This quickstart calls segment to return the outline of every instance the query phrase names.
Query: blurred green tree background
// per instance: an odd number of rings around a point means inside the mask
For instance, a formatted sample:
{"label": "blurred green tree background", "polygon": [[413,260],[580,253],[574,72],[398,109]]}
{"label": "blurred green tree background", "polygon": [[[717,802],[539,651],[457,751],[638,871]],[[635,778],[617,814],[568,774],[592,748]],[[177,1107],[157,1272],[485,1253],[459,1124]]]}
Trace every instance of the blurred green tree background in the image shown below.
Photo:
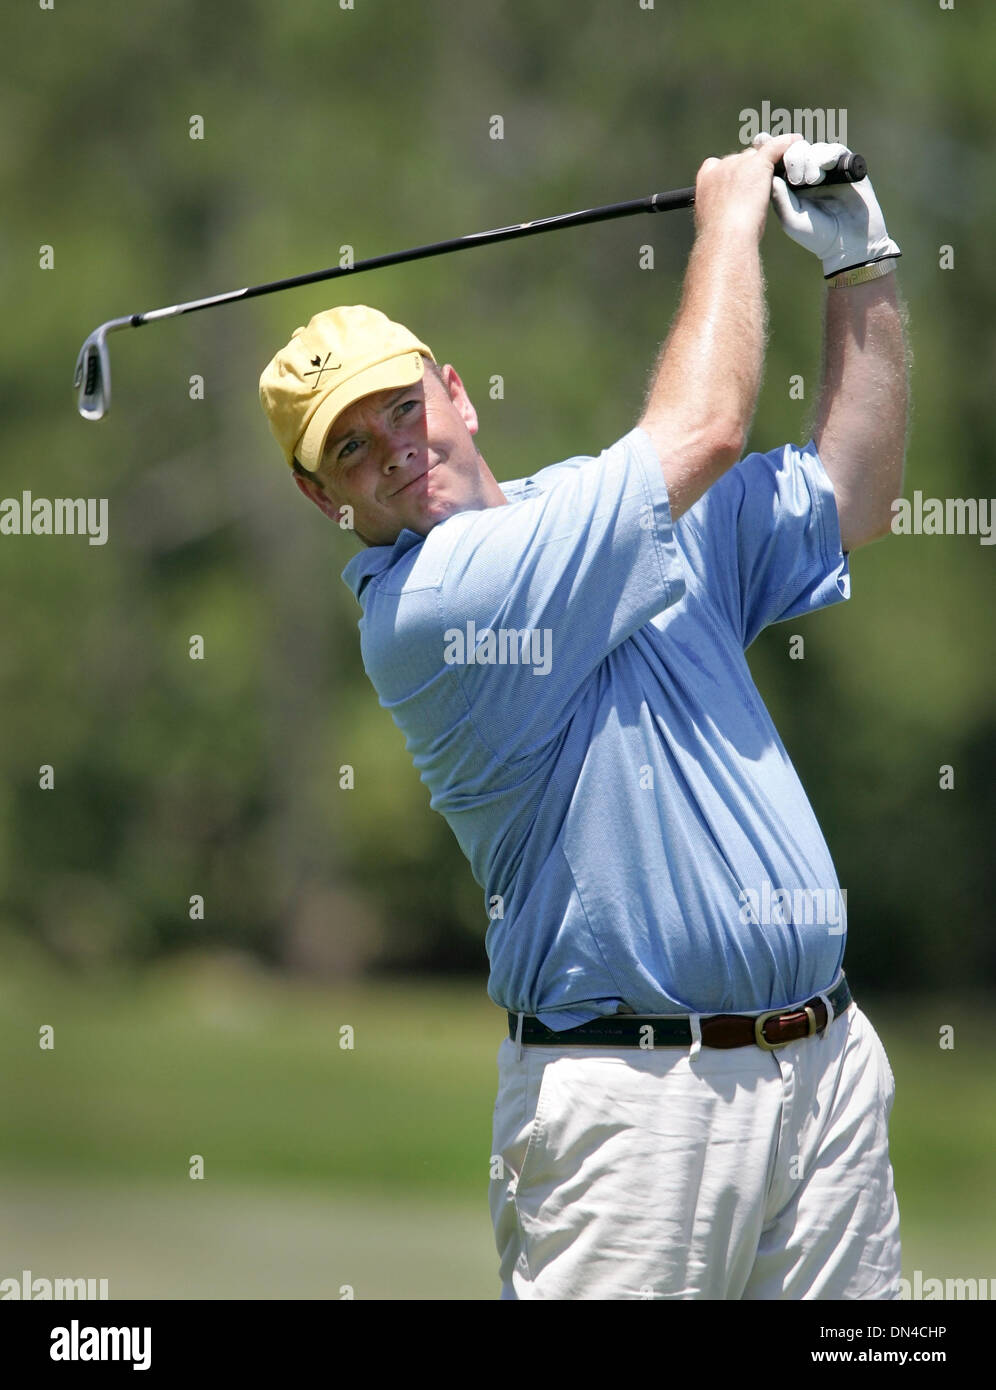
{"label": "blurred green tree background", "polygon": [[[916,367],[907,493],[980,497],[990,490],[993,281],[990,271],[993,12],[850,2],[823,16],[778,5],[500,3],[474,6],[356,0],[356,5],[183,2],[137,7],[112,1],[100,7],[21,8],[5,17],[4,189],[3,495],[107,497],[109,543],[4,536],[0,550],[4,596],[2,844],[5,924],[68,959],[150,957],[207,942],[235,946],[289,966],[338,972],[388,964],[483,970],[484,899],[364,677],[354,625],[360,613],[338,576],[353,547],[293,489],[256,399],[258,372],[299,322],[335,302],[371,302],[410,325],[462,373],[482,416],[480,446],[499,478],[519,477],[573,453],[596,453],[634,424],[654,355],[672,316],[692,235],[691,214],[636,219],[383,271],[111,337],[114,410],[96,427],[76,417],[68,377],[81,339],[104,318],[337,263],[344,245],[357,257],[688,183],[705,155],[737,148],[741,109],[843,107],[851,143],[868,155],[890,228],[905,250],[899,276],[911,313]],[[849,963],[874,980],[906,987],[992,978],[996,966],[988,869],[994,781],[992,550],[970,536],[894,538],[854,557],[852,603],[805,623],[806,660],[788,660],[789,628],[768,629],[750,653],[756,676],[820,817],[850,901]],[[772,338],[752,447],[804,439],[818,380],[822,292],[818,268],[772,219],[765,244]],[[39,795],[37,768],[56,767],[56,795]],[[187,656],[192,633],[205,638],[205,661]],[[954,791],[939,790],[940,765],[955,767]],[[204,921],[187,916],[192,893],[205,897]],[[790,400],[788,378],[799,373],[807,398]],[[941,245],[954,245],[954,270],[939,269]],[[54,269],[37,268],[42,244],[54,247]],[[339,790],[341,765],[355,768],[355,788]],[[205,399],[190,400],[192,375],[204,376]],[[491,115],[503,115],[504,139],[489,138]],[[504,399],[489,399],[491,375],[503,376]],[[654,269],[640,269],[640,246],[654,247]],[[203,117],[204,139],[190,139],[191,116]],[[851,23],[863,42],[840,44]]]}
{"label": "blurred green tree background", "polygon": [[[485,1000],[485,900],[361,668],[355,602],[338,576],[355,547],[296,491],[257,401],[258,374],[296,326],[333,303],[367,302],[410,326],[460,372],[481,416],[480,448],[498,479],[519,478],[573,454],[596,454],[632,427],[676,304],[694,230],[690,212],[605,224],[307,288],[111,336],[114,408],[98,426],[78,418],[70,374],[82,339],[104,319],[336,264],[346,246],[356,258],[691,183],[703,158],[737,149],[743,109],[843,108],[850,145],[866,154],[891,233],[904,248],[898,278],[911,315],[914,405],[905,494],[989,498],[992,474],[994,348],[993,7],[848,0],[831,7],[636,0],[357,1],[347,10],[329,0],[71,4],[7,7],[0,92],[4,325],[0,364],[3,496],[107,498],[109,540],[1,535],[0,957],[86,983],[208,954],[328,986],[418,973],[467,977]],[[996,964],[991,876],[996,747],[992,548],[966,535],[891,537],[853,557],[851,603],[765,632],[749,652],[755,677],[816,810],[849,900],[848,972],[858,987],[901,999],[993,985]],[[822,286],[817,263],[782,234],[772,214],[764,245],[772,333],[751,448],[806,441],[819,381]],[[794,632],[805,636],[805,661],[788,659]],[[54,791],[39,790],[41,766],[54,767]],[[193,634],[204,638],[205,660],[188,657]],[[204,897],[204,920],[190,918],[191,895]],[[940,789],[941,766],[954,767],[954,789]]]}

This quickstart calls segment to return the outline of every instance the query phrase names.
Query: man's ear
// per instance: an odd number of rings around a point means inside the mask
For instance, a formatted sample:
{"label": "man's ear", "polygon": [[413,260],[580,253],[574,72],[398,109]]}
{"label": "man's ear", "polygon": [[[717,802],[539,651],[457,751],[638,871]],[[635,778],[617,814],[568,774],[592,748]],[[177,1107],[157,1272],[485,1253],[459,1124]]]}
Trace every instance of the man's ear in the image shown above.
{"label": "man's ear", "polygon": [[301,492],[313,502],[327,516],[338,524],[340,517],[340,507],[327,496],[318,483],[311,479],[305,479],[295,472],[294,480]]}
{"label": "man's ear", "polygon": [[450,364],[445,364],[441,369],[443,383],[452,403],[463,419],[469,433],[473,435],[478,431],[479,425],[477,413],[455,368]]}

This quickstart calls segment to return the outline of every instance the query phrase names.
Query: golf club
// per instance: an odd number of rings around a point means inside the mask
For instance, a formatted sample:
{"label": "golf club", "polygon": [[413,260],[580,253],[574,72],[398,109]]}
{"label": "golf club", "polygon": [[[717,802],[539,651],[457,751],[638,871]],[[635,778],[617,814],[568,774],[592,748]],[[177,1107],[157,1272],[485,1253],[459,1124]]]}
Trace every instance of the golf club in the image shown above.
{"label": "golf club", "polygon": [[[75,367],[74,388],[79,388],[78,407],[80,415],[87,420],[100,420],[111,406],[110,362],[106,340],[108,333],[200,310],[236,300],[242,300],[360,272],[534,234],[643,213],[653,213],[692,207],[695,191],[692,186],[619,203],[544,218],[370,258],[348,267],[339,266],[109,320],[93,331],[82,345]],[[861,155],[850,153],[841,155],[836,166],[826,171],[821,185],[859,182],[867,176],[866,162]],[[784,165],[779,160],[774,175],[785,178]]]}

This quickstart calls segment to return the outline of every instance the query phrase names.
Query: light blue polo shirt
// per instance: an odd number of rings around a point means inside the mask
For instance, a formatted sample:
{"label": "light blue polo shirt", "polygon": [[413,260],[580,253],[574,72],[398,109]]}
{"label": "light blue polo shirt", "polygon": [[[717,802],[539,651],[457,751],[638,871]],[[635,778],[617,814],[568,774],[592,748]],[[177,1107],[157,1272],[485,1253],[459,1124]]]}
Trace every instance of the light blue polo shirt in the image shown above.
{"label": "light blue polo shirt", "polygon": [[364,610],[359,623],[364,669],[402,733],[434,809],[446,817],[483,891],[491,999],[502,1008],[534,1014],[557,1031],[627,1006],[640,1014],[756,1011],[800,1001],[828,988],[840,970],[846,937],[845,901],[815,815],[749,672],[743,651],[768,624],[800,616],[849,597],[849,567],[842,549],[833,490],[813,444],[748,455],[673,524],[661,466],[648,434],[637,427],[596,457],[575,457],[501,487],[509,505],[451,515],[423,538],[406,528],[393,546],[367,548],[341,574]]}

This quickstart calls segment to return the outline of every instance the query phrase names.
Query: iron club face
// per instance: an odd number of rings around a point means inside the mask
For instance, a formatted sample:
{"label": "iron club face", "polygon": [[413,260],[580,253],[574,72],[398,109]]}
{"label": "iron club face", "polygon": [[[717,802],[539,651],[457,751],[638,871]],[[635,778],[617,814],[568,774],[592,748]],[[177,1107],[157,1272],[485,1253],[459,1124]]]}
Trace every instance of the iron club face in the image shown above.
{"label": "iron club face", "polygon": [[90,420],[100,420],[110,404],[110,379],[109,358],[103,329],[98,329],[87,338],[80,351],[75,368],[74,386],[79,388],[78,407],[81,417]]}
{"label": "iron club face", "polygon": [[111,405],[111,383],[109,355],[105,337],[111,331],[132,326],[132,317],[128,316],[104,323],[92,332],[81,347],[76,364],[74,378],[74,387],[79,389],[78,410],[83,419],[100,420]]}

